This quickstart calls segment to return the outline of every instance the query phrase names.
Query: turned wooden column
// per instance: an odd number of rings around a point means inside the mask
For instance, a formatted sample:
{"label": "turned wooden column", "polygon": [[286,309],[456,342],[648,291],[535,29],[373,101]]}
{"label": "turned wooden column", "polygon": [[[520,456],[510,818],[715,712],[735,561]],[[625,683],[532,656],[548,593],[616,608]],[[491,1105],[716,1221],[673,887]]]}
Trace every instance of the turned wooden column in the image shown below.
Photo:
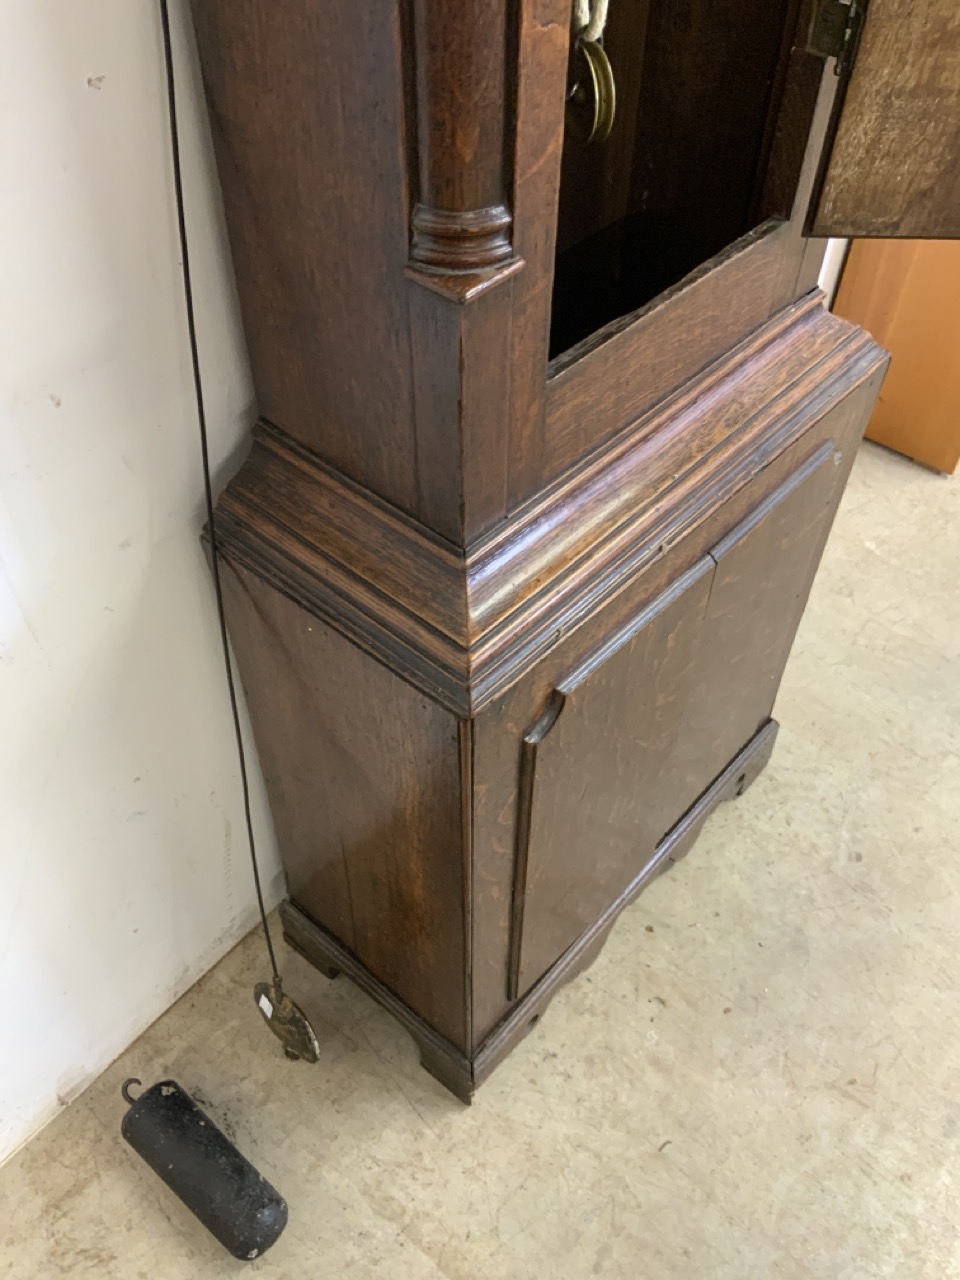
{"label": "turned wooden column", "polygon": [[513,89],[507,78],[507,29],[514,24],[513,8],[498,0],[479,0],[468,5],[452,5],[443,0],[414,0],[414,51],[416,100],[417,186],[412,218],[412,257],[415,262],[449,271],[474,270],[498,266],[512,257],[511,162],[507,122],[512,115]]}

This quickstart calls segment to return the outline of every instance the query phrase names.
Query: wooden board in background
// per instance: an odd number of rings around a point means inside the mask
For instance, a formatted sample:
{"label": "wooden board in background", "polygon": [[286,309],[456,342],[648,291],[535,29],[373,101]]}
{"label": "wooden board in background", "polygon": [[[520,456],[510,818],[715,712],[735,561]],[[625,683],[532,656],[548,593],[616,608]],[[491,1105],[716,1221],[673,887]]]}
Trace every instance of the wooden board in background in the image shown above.
{"label": "wooden board in background", "polygon": [[834,311],[865,328],[892,353],[892,362],[866,436],[935,470],[952,474],[960,458],[960,242],[881,240],[854,242],[844,271]]}

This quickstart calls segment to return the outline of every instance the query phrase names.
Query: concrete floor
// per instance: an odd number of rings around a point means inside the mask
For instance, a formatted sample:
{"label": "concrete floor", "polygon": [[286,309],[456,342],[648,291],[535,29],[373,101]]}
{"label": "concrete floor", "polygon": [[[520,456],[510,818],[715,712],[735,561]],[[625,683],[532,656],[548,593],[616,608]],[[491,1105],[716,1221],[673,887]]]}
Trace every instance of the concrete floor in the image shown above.
{"label": "concrete floor", "polygon": [[195,1280],[236,1274],[237,1268],[119,1139],[121,1079],[175,1077],[196,1094],[290,1202],[290,1224],[279,1244],[250,1271],[277,1277],[388,1277],[392,1280],[579,1280],[586,1277],[709,1280],[960,1277],[960,523],[960,481],[947,481],[869,445],[860,455],[777,706],[783,729],[771,767],[742,801],[721,808],[688,860],[656,884],[624,915],[596,966],[560,994],[540,1024],[465,1110],[420,1069],[412,1043],[383,1012],[344,979],[328,985],[294,955],[286,960],[288,987],[302,999],[324,1042],[320,1066],[288,1065],[262,1027],[249,990],[267,972],[259,940],[251,936],[156,1024],[104,1076],[0,1172],[1,1262],[8,1280],[87,1274],[106,1280]]}

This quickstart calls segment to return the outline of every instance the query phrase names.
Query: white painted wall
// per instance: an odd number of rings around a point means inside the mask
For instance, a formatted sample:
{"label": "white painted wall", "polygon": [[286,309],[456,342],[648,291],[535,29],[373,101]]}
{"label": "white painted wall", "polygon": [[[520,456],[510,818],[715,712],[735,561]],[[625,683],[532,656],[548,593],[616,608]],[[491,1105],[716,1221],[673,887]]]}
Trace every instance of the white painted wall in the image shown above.
{"label": "white painted wall", "polygon": [[[181,295],[167,139],[158,7],[155,0],[3,0],[0,70],[0,769],[0,1155],[10,1152],[78,1092],[255,922],[253,898],[209,574],[197,541],[202,518],[198,447]],[[199,315],[215,464],[235,453],[251,420],[251,393],[191,50],[180,38],[183,128]],[[270,897],[280,894],[279,870],[257,778],[257,805]],[[185,20],[179,1],[173,15],[182,34]]]}
{"label": "white painted wall", "polygon": [[849,240],[842,238],[832,238],[827,241],[825,254],[819,277],[818,284],[826,295],[826,305],[831,307],[835,299],[846,256]]}

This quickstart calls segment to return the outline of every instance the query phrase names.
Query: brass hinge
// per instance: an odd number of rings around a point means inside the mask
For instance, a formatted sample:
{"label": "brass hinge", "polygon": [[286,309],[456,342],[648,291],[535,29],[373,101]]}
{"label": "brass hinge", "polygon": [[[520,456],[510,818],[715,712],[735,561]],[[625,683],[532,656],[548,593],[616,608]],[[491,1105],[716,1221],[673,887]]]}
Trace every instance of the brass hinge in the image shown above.
{"label": "brass hinge", "polygon": [[807,50],[818,56],[836,58],[835,74],[840,77],[849,72],[855,59],[863,29],[867,0],[816,0],[807,40]]}

